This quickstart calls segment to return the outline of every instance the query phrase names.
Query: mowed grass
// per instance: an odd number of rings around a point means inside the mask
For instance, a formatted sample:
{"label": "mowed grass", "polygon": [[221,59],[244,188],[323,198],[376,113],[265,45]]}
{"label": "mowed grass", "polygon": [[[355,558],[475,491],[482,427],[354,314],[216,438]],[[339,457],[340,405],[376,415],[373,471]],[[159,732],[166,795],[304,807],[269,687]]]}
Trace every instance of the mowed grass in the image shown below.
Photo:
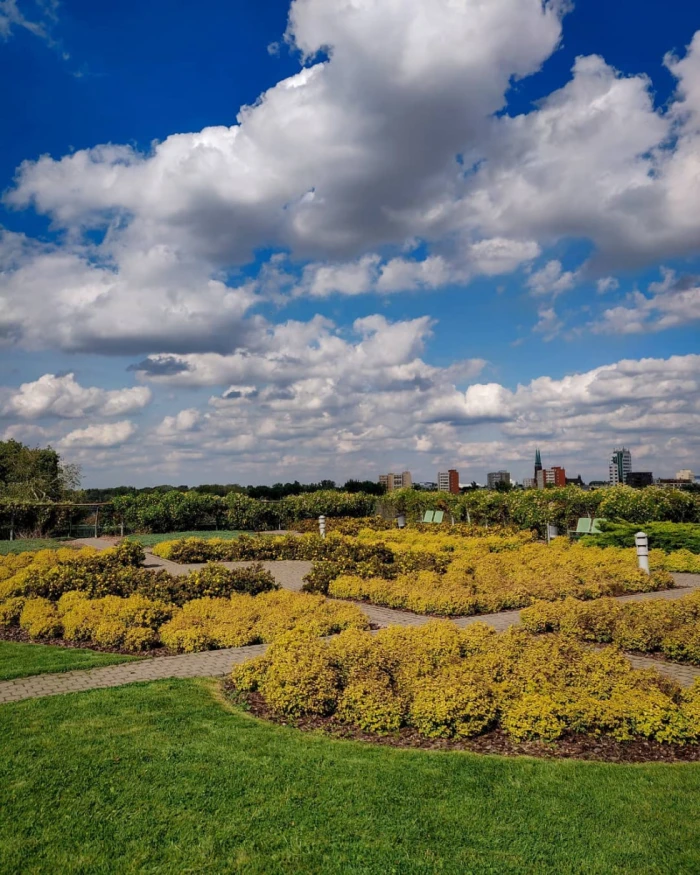
{"label": "mowed grass", "polygon": [[6,555],[45,549],[57,549],[71,545],[69,541],[58,539],[28,539],[4,540],[0,541],[0,555]]}
{"label": "mowed grass", "polygon": [[441,873],[506,875],[510,873],[580,873],[606,875],[613,873],[696,873],[700,871],[700,768],[694,765],[619,766],[578,762],[486,757],[457,753],[408,751],[341,741],[265,723],[216,700],[214,681],[172,680],[0,706],[0,811],[0,872],[125,873],[205,872],[210,873]]}
{"label": "mowed grass", "polygon": [[128,535],[127,540],[135,541],[146,547],[151,547],[155,545],[166,541],[193,538],[209,539],[216,538],[227,540],[238,538],[242,534],[253,534],[248,532],[233,530],[222,530],[220,531],[197,531],[175,532],[159,534],[136,534]]}
{"label": "mowed grass", "polygon": [[133,657],[98,652],[85,649],[0,641],[0,680],[7,680],[40,674],[90,668],[130,661]]}

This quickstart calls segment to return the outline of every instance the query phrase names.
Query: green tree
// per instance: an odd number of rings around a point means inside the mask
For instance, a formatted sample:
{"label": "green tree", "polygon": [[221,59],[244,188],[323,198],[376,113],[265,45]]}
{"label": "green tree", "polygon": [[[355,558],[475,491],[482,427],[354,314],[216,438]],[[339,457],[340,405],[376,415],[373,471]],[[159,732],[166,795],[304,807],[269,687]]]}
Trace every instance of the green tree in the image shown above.
{"label": "green tree", "polygon": [[40,448],[31,448],[15,440],[0,442],[0,492],[3,498],[20,501],[58,501],[64,498],[69,491],[79,488],[81,473],[78,465],[63,462],[57,452],[52,447]]}

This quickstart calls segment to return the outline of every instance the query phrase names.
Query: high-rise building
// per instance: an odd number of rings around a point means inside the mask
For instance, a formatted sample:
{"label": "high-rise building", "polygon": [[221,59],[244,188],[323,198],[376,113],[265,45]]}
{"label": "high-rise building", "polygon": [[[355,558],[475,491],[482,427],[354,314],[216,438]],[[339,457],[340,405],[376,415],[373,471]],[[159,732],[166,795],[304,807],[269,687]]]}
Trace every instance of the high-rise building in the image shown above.
{"label": "high-rise building", "polygon": [[541,469],[537,472],[536,483],[538,489],[543,489],[552,486],[560,487],[566,486],[566,474],[565,469],[559,466],[554,466],[549,469]]}
{"label": "high-rise building", "polygon": [[522,479],[522,485],[524,489],[537,488],[537,482],[535,478],[526,477]]}
{"label": "high-rise building", "polygon": [[453,469],[450,469],[446,472],[439,472],[437,476],[438,491],[447,492],[454,494],[459,494],[460,490],[459,483],[459,475],[457,470]]}
{"label": "high-rise building", "polygon": [[379,475],[378,481],[380,485],[384,485],[387,492],[393,491],[397,489],[412,487],[412,477],[410,472],[405,471],[401,474],[397,474],[391,473]]}
{"label": "high-rise building", "polygon": [[502,483],[510,485],[511,481],[511,476],[509,472],[504,470],[501,470],[496,472],[491,472],[487,474],[487,485],[489,489],[495,489],[497,484]]}
{"label": "high-rise building", "polygon": [[610,460],[609,469],[609,482],[611,486],[621,485],[627,483],[627,476],[632,469],[631,456],[631,452],[624,447],[614,449]]}
{"label": "high-rise building", "polygon": [[689,469],[682,469],[676,473],[676,480],[682,481],[686,481],[692,483],[695,479],[694,472]]}

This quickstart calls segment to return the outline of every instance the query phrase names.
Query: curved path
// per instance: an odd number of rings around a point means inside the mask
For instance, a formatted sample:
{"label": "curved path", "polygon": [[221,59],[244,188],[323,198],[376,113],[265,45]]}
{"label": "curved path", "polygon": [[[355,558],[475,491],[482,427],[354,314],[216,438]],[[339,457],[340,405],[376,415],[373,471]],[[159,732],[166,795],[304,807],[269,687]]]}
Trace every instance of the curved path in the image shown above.
{"label": "curved path", "polygon": [[[253,645],[244,647],[157,658],[87,670],[39,675],[0,683],[0,704],[32,698],[169,678],[209,677],[227,675],[234,666],[265,652],[267,645]],[[700,667],[667,662],[648,657],[626,655],[635,668],[654,668],[686,687],[700,677]],[[418,626],[431,621],[432,617],[357,602],[372,623],[381,627],[389,625]],[[262,562],[282,587],[299,592],[312,563],[294,560]],[[677,588],[658,592],[642,593],[619,597],[621,602],[677,599],[700,587],[700,575],[674,574]],[[514,610],[495,614],[453,618],[457,626],[464,627],[482,621],[500,631],[520,622],[520,611]],[[145,567],[160,567],[180,576],[202,565],[181,565],[147,553]],[[89,539],[89,545],[100,547],[111,546],[115,543]],[[250,564],[245,562],[221,563],[232,568]]]}

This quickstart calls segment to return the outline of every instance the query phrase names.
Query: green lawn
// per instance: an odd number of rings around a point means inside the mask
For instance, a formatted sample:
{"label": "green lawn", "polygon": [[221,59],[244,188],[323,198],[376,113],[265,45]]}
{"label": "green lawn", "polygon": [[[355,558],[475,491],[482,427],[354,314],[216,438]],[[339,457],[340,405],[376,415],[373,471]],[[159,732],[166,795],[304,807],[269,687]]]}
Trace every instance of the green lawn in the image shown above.
{"label": "green lawn", "polygon": [[226,709],[212,694],[213,681],[172,680],[0,706],[0,871],[11,873],[295,873],[442,873],[507,875],[511,873],[677,875],[700,872],[700,767],[693,765],[620,766],[575,762],[485,757],[458,753],[405,751],[334,740],[260,722],[242,711]]}
{"label": "green lawn", "polygon": [[176,532],[161,534],[133,534],[128,536],[128,540],[136,541],[145,547],[150,547],[162,542],[167,541],[188,538],[200,538],[204,539],[219,538],[227,540],[237,538],[242,534],[253,534],[249,532],[221,530],[222,531],[198,531]]}
{"label": "green lawn", "polygon": [[52,539],[30,539],[0,540],[0,555],[5,555],[45,549],[57,549],[61,547],[71,546],[66,540]]}
{"label": "green lawn", "polygon": [[97,652],[83,649],[0,641],[0,681],[40,674],[90,668],[124,662],[133,659],[133,657]]}

